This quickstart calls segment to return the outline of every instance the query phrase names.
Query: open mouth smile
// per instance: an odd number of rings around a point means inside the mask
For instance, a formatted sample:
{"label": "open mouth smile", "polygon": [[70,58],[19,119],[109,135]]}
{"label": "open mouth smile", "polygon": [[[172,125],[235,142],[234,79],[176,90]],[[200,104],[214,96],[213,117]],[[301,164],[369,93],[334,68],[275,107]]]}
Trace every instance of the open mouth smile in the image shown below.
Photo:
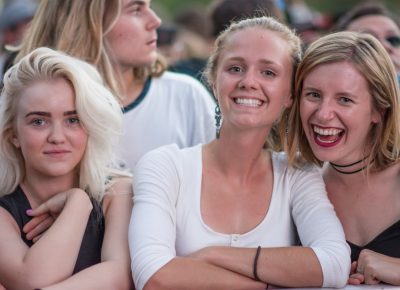
{"label": "open mouth smile", "polygon": [[323,147],[330,147],[334,146],[339,143],[343,136],[345,131],[343,129],[333,128],[325,128],[314,125],[312,125],[312,127],[314,135],[314,139],[317,144]]}
{"label": "open mouth smile", "polygon": [[233,99],[236,104],[248,107],[255,107],[253,108],[261,107],[265,102],[259,99],[251,98],[235,98]]}

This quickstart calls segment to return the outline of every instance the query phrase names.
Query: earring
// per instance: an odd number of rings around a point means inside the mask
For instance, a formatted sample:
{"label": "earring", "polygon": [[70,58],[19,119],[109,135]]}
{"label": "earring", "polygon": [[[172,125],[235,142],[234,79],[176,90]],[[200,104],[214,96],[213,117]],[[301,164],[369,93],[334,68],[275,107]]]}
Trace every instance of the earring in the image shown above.
{"label": "earring", "polygon": [[290,114],[286,113],[286,119],[285,130],[285,134],[288,135],[289,131],[289,115]]}
{"label": "earring", "polygon": [[216,130],[216,139],[219,139],[220,135],[221,125],[221,121],[222,117],[220,109],[218,102],[215,108],[215,114]]}

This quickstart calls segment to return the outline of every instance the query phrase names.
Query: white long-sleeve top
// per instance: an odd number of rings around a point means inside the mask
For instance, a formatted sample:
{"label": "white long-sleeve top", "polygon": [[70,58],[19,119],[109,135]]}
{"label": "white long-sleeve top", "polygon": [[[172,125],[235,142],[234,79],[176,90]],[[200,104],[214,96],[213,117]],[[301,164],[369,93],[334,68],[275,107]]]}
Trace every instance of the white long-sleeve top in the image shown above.
{"label": "white long-sleeve top", "polygon": [[168,145],[147,153],[138,163],[134,175],[134,206],[129,231],[129,242],[132,261],[132,272],[136,287],[141,290],[152,275],[176,256],[185,256],[208,246],[257,247],[281,247],[299,245],[299,238],[302,245],[313,249],[321,265],[324,287],[343,287],[347,280],[350,267],[350,251],[345,239],[342,227],[327,197],[324,184],[319,170],[311,165],[300,170],[288,166],[286,155],[282,153],[272,153],[274,180],[271,202],[265,218],[255,228],[244,234],[225,234],[214,231],[202,219],[200,208],[202,169],[202,145],[180,150],[176,145]]}

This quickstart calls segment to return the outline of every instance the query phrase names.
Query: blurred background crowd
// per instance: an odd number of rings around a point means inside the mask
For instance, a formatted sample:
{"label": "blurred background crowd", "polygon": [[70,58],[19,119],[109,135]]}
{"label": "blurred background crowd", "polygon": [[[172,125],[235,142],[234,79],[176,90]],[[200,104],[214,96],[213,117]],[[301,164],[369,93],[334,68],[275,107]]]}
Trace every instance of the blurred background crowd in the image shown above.
{"label": "blurred background crowd", "polygon": [[[375,1],[367,0],[240,0],[224,1],[229,3],[221,9],[221,0],[152,0],[152,7],[164,22],[158,30],[158,47],[163,56],[167,59],[171,70],[188,74],[200,79],[200,72],[209,54],[216,35],[227,25],[226,20],[229,15],[254,15],[254,6],[260,6],[259,10],[267,8],[272,15],[294,28],[300,34],[305,46],[320,36],[332,31],[338,19],[354,6],[363,2],[373,2],[382,3],[396,18],[400,11],[400,1],[396,0]],[[7,67],[7,59],[8,53],[6,49],[8,45],[17,45],[30,19],[34,15],[38,0],[0,0],[0,41],[2,49],[0,55],[0,76],[3,72],[3,67]],[[274,9],[269,3],[274,2]]]}

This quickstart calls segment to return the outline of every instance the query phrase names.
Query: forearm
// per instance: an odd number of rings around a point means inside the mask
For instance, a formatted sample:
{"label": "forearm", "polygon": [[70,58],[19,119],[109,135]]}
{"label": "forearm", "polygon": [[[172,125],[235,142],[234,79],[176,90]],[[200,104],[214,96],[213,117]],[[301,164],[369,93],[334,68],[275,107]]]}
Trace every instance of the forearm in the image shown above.
{"label": "forearm", "polygon": [[61,282],[42,288],[42,290],[68,290],[72,289],[77,290],[118,290],[128,290],[133,289],[133,284],[129,267],[130,266],[118,261],[107,261],[95,265],[85,269],[68,278]]}
{"label": "forearm", "polygon": [[164,289],[185,290],[203,290],[222,290],[226,289],[233,290],[248,290],[265,289],[267,284],[255,281],[252,279],[239,274],[193,258],[174,258],[153,275],[146,284],[144,288],[146,290],[160,290]]}
{"label": "forearm", "polygon": [[[260,252],[257,263],[256,271],[260,280],[272,285],[288,287],[320,287],[323,282],[323,277],[321,267],[317,258],[312,249],[303,247],[286,247],[284,248],[263,248]],[[256,252],[256,248],[212,247],[205,258],[208,262],[223,268],[254,279],[254,261]]]}
{"label": "forearm", "polygon": [[24,269],[27,277],[32,285],[44,285],[60,281],[71,275],[74,268],[88,220],[92,207],[89,198],[81,194],[73,194],[68,199],[63,210],[57,218],[54,223],[46,232],[27,252],[23,260]]}

